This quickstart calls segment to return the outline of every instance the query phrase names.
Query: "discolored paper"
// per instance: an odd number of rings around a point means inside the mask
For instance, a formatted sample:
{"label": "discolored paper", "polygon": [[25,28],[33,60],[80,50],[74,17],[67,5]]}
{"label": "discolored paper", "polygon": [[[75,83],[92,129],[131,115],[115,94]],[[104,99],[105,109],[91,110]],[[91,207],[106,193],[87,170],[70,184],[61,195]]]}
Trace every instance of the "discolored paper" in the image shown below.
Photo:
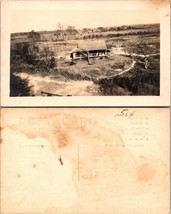
{"label": "discolored paper", "polygon": [[26,213],[85,214],[114,214],[126,214],[130,213],[135,214],[139,213],[144,214],[148,213],[153,214],[165,214],[169,213],[170,171],[169,152],[170,122],[169,124],[170,113],[169,109],[143,109],[131,108],[127,109],[115,108],[110,108],[102,109],[97,108],[43,109],[9,109],[1,109],[1,124],[2,128],[1,137],[1,212],[10,214],[19,213]]}

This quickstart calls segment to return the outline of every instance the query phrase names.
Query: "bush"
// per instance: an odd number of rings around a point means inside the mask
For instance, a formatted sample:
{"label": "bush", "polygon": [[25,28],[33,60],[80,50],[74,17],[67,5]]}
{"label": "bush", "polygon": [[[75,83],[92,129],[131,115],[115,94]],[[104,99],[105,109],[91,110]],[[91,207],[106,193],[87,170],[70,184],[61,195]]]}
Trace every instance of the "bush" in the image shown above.
{"label": "bush", "polygon": [[106,78],[100,80],[98,84],[100,85],[100,91],[105,95],[151,95],[155,96],[160,94],[160,80],[159,73],[148,72],[144,73],[139,73],[135,71],[134,70],[134,74],[127,76],[117,76],[113,78],[108,79]]}
{"label": "bush", "polygon": [[28,85],[28,80],[23,80],[19,77],[14,75],[13,73],[10,78],[10,96],[29,96],[30,94],[31,87],[29,86]]}
{"label": "bush", "polygon": [[49,68],[51,69],[55,67],[56,67],[56,60],[54,56],[54,53],[47,47],[40,49],[38,45],[37,44],[23,43],[17,43],[15,49],[14,49],[11,50],[11,62],[14,62],[14,64],[16,59],[24,60],[22,61],[33,65],[40,66],[41,64],[47,66],[47,70]]}

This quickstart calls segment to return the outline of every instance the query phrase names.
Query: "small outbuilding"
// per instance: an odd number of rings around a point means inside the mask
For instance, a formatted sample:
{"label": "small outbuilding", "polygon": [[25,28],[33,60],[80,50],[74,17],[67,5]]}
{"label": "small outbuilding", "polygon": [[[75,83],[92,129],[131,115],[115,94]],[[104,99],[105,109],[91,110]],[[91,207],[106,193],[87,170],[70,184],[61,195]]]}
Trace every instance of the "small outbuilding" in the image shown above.
{"label": "small outbuilding", "polygon": [[78,44],[77,48],[73,49],[70,55],[70,56],[72,59],[73,60],[82,59],[87,58],[89,61],[89,58],[104,57],[106,57],[109,51],[106,46],[106,44],[104,40],[93,40],[85,41],[87,40],[82,40],[78,42]]}

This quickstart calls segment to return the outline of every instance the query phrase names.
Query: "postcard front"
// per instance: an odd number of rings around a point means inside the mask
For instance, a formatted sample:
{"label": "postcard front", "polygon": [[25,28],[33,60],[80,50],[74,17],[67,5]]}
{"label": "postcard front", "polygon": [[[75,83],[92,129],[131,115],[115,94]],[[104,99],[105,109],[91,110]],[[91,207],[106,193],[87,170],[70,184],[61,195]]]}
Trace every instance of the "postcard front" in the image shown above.
{"label": "postcard front", "polygon": [[165,106],[170,104],[170,13],[168,1],[135,1],[101,1],[97,2],[87,1],[45,1],[14,1],[2,2],[2,76],[1,80],[2,84],[2,106],[97,106],[111,105],[120,106],[138,106],[142,105],[149,106]]}

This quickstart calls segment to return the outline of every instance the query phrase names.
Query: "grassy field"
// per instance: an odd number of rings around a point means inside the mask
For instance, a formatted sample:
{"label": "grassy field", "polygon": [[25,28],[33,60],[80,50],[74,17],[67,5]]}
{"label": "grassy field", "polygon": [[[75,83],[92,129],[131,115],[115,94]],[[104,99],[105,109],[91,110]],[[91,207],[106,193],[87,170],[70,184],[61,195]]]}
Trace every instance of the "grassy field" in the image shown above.
{"label": "grassy field", "polygon": [[[155,96],[160,94],[160,34],[159,25],[145,25],[130,27],[112,30],[110,29],[102,29],[105,31],[100,33],[95,30],[91,33],[84,33],[81,38],[78,35],[74,38],[64,41],[51,39],[54,32],[47,32],[46,40],[41,37],[39,39],[29,38],[27,34],[17,34],[11,35],[11,67],[10,96],[40,96],[45,95],[72,96],[111,95],[109,96],[118,95],[153,95]],[[89,40],[104,39],[106,42],[107,47],[110,51],[107,58],[102,59],[98,58],[91,59],[91,65],[85,60],[80,60],[75,64],[71,64],[69,57],[70,53],[77,45],[79,40],[84,38]]]}

